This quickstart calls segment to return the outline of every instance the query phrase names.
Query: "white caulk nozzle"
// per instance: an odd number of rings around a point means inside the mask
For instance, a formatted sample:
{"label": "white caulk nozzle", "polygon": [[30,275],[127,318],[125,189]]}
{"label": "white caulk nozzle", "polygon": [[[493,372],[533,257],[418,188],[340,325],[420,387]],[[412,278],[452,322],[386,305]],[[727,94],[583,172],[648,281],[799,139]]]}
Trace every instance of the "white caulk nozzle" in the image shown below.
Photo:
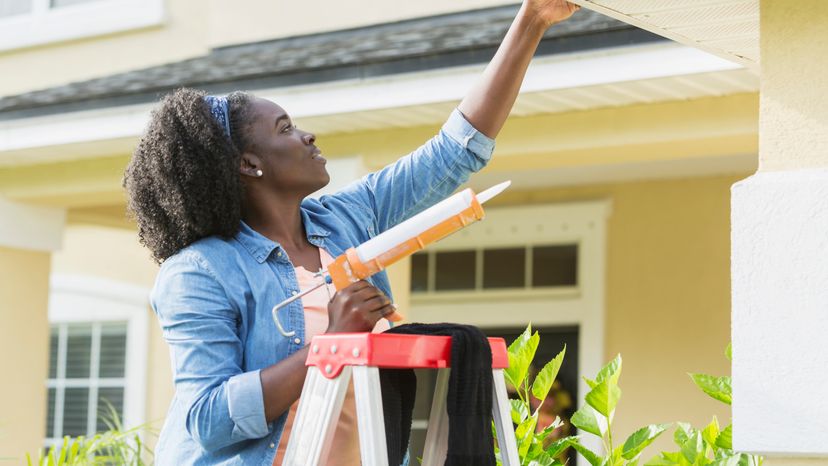
{"label": "white caulk nozzle", "polygon": [[476,195],[478,202],[482,204],[499,194],[511,185],[511,181],[509,180],[496,185]]}

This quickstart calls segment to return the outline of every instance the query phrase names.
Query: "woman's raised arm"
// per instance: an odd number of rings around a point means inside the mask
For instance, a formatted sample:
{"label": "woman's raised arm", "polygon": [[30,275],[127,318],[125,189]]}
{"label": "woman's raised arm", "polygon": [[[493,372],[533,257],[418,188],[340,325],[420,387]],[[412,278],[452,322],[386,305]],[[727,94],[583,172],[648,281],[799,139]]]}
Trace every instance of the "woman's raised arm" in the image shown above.
{"label": "woman's raised arm", "polygon": [[515,101],[529,64],[544,33],[550,26],[571,16],[580,7],[564,0],[524,0],[519,12],[510,27],[495,55],[480,78],[459,105],[458,108],[475,128],[493,140],[501,129]]}

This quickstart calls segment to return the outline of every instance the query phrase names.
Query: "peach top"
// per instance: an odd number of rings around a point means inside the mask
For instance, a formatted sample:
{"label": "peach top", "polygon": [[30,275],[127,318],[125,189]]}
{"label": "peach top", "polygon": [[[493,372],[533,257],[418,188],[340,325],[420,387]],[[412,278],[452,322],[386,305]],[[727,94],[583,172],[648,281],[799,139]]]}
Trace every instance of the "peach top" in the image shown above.
{"label": "peach top", "polygon": [[[329,459],[325,466],[350,466],[360,464],[360,458],[356,412],[353,388],[351,384],[346,395],[339,420],[334,435],[333,442],[330,451],[335,452]],[[328,325],[328,318],[327,305],[330,299],[324,288],[320,288],[302,298],[305,322],[305,341],[309,344],[313,336],[325,333]],[[287,421],[279,444],[273,466],[280,466],[283,460],[298,405],[298,400],[290,408]],[[319,283],[319,279],[301,266],[295,268],[296,275],[300,291],[314,286]],[[325,249],[319,248],[320,258],[323,268],[328,266],[334,260]],[[386,319],[381,319],[376,325],[373,332],[381,332],[391,327]],[[328,285],[331,297],[336,292],[334,285]]]}

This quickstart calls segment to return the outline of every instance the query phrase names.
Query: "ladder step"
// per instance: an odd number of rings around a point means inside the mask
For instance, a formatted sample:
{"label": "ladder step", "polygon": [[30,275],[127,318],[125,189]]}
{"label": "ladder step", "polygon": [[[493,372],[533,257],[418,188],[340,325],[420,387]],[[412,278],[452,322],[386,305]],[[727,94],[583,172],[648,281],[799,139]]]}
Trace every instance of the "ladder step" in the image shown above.
{"label": "ladder step", "polygon": [[[344,366],[370,366],[382,368],[419,368],[438,369],[450,367],[451,355],[451,336],[444,336],[372,333],[341,333],[315,336],[312,340],[309,355],[305,364],[309,366],[317,366],[326,378],[335,378]],[[508,358],[505,340],[501,338],[488,338],[492,352],[492,369],[502,369],[508,367]]]}

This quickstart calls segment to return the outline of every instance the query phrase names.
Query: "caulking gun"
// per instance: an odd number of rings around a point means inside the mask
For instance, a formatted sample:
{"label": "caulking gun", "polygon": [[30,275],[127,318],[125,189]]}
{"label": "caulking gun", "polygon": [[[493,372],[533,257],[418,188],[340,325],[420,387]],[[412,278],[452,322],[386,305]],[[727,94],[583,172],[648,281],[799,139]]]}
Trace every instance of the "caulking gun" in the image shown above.
{"label": "caulking gun", "polygon": [[[477,194],[470,188],[461,191],[356,247],[349,248],[324,269],[315,274],[321,279],[319,284],[287,299],[272,308],[272,317],[280,333],[288,338],[296,333],[285,331],[278,317],[278,311],[288,304],[308,294],[321,287],[332,283],[338,291],[356,282],[365,279],[394,263],[459,230],[475,222],[484,218],[483,204],[507,188],[512,182],[506,181]],[[395,312],[386,317],[394,322],[403,319],[399,313]]]}

